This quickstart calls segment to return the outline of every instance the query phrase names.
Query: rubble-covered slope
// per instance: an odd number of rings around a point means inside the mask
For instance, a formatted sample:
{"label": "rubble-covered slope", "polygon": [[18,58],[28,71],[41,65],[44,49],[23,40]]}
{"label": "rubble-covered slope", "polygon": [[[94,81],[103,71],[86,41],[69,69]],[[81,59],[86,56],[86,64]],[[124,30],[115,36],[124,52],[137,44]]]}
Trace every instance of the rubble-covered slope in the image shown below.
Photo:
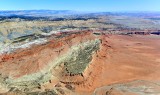
{"label": "rubble-covered slope", "polygon": [[113,84],[115,85],[106,86],[98,88],[94,91],[94,95],[159,95],[160,93],[160,87],[159,83],[155,82],[146,81],[140,80],[136,80],[131,82],[120,84]]}

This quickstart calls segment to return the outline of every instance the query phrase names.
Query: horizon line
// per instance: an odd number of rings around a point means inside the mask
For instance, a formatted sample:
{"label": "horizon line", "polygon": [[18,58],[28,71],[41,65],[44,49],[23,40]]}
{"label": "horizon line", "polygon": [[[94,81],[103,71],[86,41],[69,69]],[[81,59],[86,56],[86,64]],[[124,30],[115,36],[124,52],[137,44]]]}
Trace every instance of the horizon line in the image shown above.
{"label": "horizon line", "polygon": [[0,10],[1,11],[41,11],[39,10],[46,11],[69,11],[82,12],[160,12],[160,11],[147,11],[143,10],[145,11],[141,10],[132,10],[130,11],[126,10],[128,11],[123,10],[115,11],[116,10],[110,11],[105,10],[107,11],[89,11],[75,10],[67,10],[63,9],[65,10],[61,9],[57,10],[59,9],[56,10],[52,9],[23,9],[11,10],[7,10],[3,9],[5,10]]}

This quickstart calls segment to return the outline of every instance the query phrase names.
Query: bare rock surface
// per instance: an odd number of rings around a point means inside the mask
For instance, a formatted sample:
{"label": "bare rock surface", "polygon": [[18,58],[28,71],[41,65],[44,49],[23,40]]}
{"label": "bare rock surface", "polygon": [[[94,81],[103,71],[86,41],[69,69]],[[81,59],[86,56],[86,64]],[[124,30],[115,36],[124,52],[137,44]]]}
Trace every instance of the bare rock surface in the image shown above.
{"label": "bare rock surface", "polygon": [[46,37],[47,41],[41,44],[33,44],[26,48],[20,48],[9,53],[0,55],[0,93],[3,95],[68,95],[104,95],[102,94],[111,95],[159,95],[159,84],[157,83],[160,79],[159,61],[160,51],[159,53],[160,44],[156,42],[160,40],[160,38],[155,35],[109,35],[101,32],[99,36],[91,31],[73,31],[71,32],[65,32],[60,34],[52,35]]}

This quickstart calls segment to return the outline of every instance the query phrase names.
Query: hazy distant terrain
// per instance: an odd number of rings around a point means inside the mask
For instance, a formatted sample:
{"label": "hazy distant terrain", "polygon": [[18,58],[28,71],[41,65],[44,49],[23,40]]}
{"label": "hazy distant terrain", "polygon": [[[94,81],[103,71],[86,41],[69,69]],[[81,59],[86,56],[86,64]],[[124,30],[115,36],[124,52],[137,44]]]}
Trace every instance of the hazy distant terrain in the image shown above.
{"label": "hazy distant terrain", "polygon": [[115,27],[114,24],[116,24],[120,26],[120,27],[127,28],[146,29],[151,29],[156,30],[160,29],[159,25],[160,25],[159,13],[111,13],[107,12],[101,13],[88,13],[78,12],[66,10],[59,11],[45,10],[33,10],[27,11],[23,10],[25,11],[0,11],[0,36],[4,36],[0,39],[2,42],[3,38],[3,37],[7,37],[7,39],[11,39],[20,36],[34,33],[49,32],[54,30],[63,29],[84,29],[95,28],[99,29],[106,28]]}
{"label": "hazy distant terrain", "polygon": [[104,31],[113,30],[115,32],[120,29],[126,29],[130,30],[131,29],[142,30],[146,29],[147,30],[160,30],[160,26],[159,28],[160,22],[159,13],[151,13],[147,12],[141,13],[137,12],[133,13],[121,12],[105,12],[93,13],[81,12],[66,10],[24,10],[20,11],[0,11],[0,43],[2,44],[11,43],[13,42],[15,38],[27,35],[38,35],[44,33],[49,33],[55,31],[64,32],[62,31],[82,30],[89,30],[87,29],[96,30],[106,30]]}
{"label": "hazy distant terrain", "polygon": [[21,10],[19,11],[0,11],[0,15],[3,16],[17,16],[15,15],[24,16],[32,16],[39,17],[54,16],[58,16],[71,15],[78,14],[82,14],[83,12],[74,11],[68,10]]}

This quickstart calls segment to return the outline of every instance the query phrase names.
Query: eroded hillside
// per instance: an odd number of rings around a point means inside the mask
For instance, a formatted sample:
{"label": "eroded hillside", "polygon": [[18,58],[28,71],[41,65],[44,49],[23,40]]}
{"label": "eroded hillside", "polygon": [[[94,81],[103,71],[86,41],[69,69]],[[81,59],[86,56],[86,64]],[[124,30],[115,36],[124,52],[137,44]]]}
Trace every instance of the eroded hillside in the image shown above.
{"label": "eroded hillside", "polygon": [[[98,34],[91,31],[76,31],[74,32],[67,32],[64,34],[51,35],[46,38],[46,42],[39,44],[31,44],[30,47],[24,48],[19,48],[12,51],[8,53],[1,54],[0,59],[0,64],[1,82],[0,92],[5,95],[49,95],[47,94],[56,95],[91,95],[93,94],[98,95],[102,95],[96,93],[107,93],[107,95],[124,95],[124,91],[130,91],[125,93],[134,93],[137,95],[144,95],[140,93],[146,92],[140,90],[142,85],[146,85],[146,89],[150,89],[147,84],[151,82],[155,83],[158,82],[160,78],[158,77],[160,73],[159,68],[159,50],[160,44],[155,44],[160,40],[159,36],[155,35],[110,35],[103,33]],[[139,87],[133,89],[129,86],[130,84],[123,85],[119,87],[119,85],[111,86],[106,85],[112,85],[116,83],[124,83],[136,80],[147,80],[142,84],[138,84]],[[158,93],[156,89],[160,89],[158,84],[152,89],[153,93]],[[153,94],[148,92],[148,95]],[[113,94],[115,93],[122,93],[120,94]],[[129,87],[126,89],[122,88]]]}
{"label": "eroded hillside", "polygon": [[[85,71],[92,59],[92,55],[98,51],[100,47],[101,40],[97,37],[94,36],[96,35],[91,35],[92,33],[88,31],[89,32],[77,32],[72,34],[64,35],[66,36],[59,39],[54,39],[54,36],[52,39],[48,39],[48,42],[45,43],[40,45],[33,45],[29,48],[22,49],[16,50],[8,54],[5,54],[1,55],[1,61],[0,59],[1,66],[2,92],[5,88],[4,92],[6,91],[10,91],[11,89],[18,90],[28,93],[29,92],[40,91],[44,91],[48,86],[52,84],[52,87],[49,89],[54,89],[54,85],[59,82],[65,84],[69,82],[72,82],[76,84],[82,83],[84,81],[83,76],[84,71]],[[80,77],[81,79],[76,81],[75,79],[76,77]],[[55,80],[58,81],[54,83]],[[71,77],[72,78],[67,78],[67,77]]]}

